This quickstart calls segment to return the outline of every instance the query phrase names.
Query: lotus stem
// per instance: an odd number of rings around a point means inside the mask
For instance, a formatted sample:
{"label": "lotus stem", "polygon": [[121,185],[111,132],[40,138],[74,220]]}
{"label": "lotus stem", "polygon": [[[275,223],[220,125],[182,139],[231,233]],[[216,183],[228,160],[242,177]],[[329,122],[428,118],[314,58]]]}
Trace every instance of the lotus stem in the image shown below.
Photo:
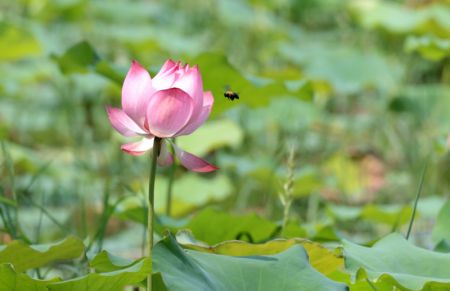
{"label": "lotus stem", "polygon": [[[148,202],[148,216],[147,225],[148,247],[148,257],[152,260],[153,236],[154,207],[154,190],[156,174],[156,166],[157,158],[159,154],[161,145],[161,138],[155,136],[153,147],[153,152],[151,156],[149,183]],[[147,278],[147,290],[150,291],[152,290],[152,266],[150,272]]]}
{"label": "lotus stem", "polygon": [[[176,164],[174,160],[169,170],[168,185],[166,199],[166,215],[169,216],[171,215],[172,201],[172,196],[174,179],[176,168]],[[170,148],[173,156],[175,156],[175,152],[172,144],[170,144]],[[173,138],[172,143],[175,144],[176,140],[177,139]]]}

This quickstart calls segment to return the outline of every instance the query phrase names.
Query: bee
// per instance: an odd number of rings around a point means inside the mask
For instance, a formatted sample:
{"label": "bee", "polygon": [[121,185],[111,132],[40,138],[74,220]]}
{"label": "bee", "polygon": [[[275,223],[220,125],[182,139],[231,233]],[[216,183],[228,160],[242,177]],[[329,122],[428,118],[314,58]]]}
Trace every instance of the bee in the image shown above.
{"label": "bee", "polygon": [[225,97],[231,100],[232,102],[235,99],[239,99],[239,94],[236,92],[232,91],[230,87],[228,86],[227,85],[226,91],[224,93],[224,97]]}

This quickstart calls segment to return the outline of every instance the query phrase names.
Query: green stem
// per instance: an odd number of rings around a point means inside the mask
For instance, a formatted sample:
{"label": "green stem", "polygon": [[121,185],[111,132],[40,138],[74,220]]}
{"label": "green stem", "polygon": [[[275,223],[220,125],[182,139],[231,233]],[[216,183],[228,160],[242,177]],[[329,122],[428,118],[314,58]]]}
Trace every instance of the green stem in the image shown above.
{"label": "green stem", "polygon": [[15,202],[14,215],[14,219],[11,213],[8,205],[5,205],[5,214],[7,219],[9,223],[9,227],[11,231],[9,234],[13,239],[17,239],[20,233],[19,218],[19,203],[18,198],[15,191],[14,166],[10,155],[6,147],[6,145],[2,140],[1,145],[2,149],[2,153],[4,157],[4,161],[7,172],[10,179],[9,185],[10,195],[12,197],[8,197],[5,190],[5,198],[11,198]]}
{"label": "green stem", "polygon": [[[174,160],[173,162],[170,169],[169,176],[167,192],[166,199],[166,215],[169,216],[171,215],[172,198],[173,186],[174,180],[174,176],[176,169],[176,164]],[[175,156],[175,154],[173,146],[171,144],[170,148],[171,148],[172,155]],[[174,137],[173,142],[174,145],[176,141]]]}
{"label": "green stem", "polygon": [[414,220],[415,219],[416,211],[418,203],[422,190],[424,179],[428,163],[428,159],[427,159],[423,167],[419,184],[415,199],[414,203],[413,210],[408,228],[406,236],[406,240],[408,240],[411,233]]}
{"label": "green stem", "polygon": [[[151,162],[149,182],[148,203],[148,218],[147,225],[148,247],[148,257],[152,260],[153,236],[153,232],[154,210],[154,189],[156,174],[156,164],[158,155],[159,155],[161,143],[161,138],[155,136],[153,147],[153,152],[151,158]],[[152,290],[152,267],[147,278],[147,290],[150,291]]]}
{"label": "green stem", "polygon": [[282,225],[281,234],[284,238],[285,234],[285,232],[289,219],[289,214],[292,201],[293,200],[289,198],[288,197],[289,201],[287,201],[285,207],[284,205],[283,220]]}
{"label": "green stem", "polygon": [[289,151],[289,154],[287,162],[287,168],[288,172],[286,181],[283,186],[282,200],[282,203],[284,207],[283,220],[281,232],[282,236],[284,237],[289,218],[289,214],[291,205],[293,201],[294,172],[295,165],[294,156],[294,149],[292,146]]}

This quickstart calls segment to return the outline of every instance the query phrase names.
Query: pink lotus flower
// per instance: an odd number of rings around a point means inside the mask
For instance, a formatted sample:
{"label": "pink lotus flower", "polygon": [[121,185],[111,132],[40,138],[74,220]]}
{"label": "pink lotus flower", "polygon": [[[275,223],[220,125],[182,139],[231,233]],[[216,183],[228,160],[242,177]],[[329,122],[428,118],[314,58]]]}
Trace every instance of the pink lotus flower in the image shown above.
{"label": "pink lotus flower", "polygon": [[[152,148],[155,137],[162,138],[161,150],[157,160],[160,165],[169,165],[174,161],[167,148],[167,138],[191,134],[204,123],[210,114],[214,100],[211,91],[203,92],[203,85],[201,76],[197,66],[191,67],[187,64],[182,66],[180,62],[176,63],[169,59],[163,66],[158,74],[152,79],[147,71],[137,62],[133,61],[122,88],[122,109],[107,107],[107,113],[112,126],[121,134],[128,137],[137,136],[143,137],[140,141],[122,145],[122,151],[132,155],[141,155]],[[173,144],[176,155],[186,169],[198,172],[210,172],[218,168],[190,153],[184,151]]]}

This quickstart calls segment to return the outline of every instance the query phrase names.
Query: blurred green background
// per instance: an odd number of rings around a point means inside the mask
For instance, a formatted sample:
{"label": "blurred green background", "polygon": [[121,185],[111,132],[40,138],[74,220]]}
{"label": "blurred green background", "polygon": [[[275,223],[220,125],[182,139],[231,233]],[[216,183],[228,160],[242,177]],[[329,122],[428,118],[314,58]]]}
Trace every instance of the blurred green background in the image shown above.
{"label": "blurred green background", "polygon": [[[72,232],[102,247],[126,253],[140,248],[145,215],[144,210],[149,158],[128,156],[120,151],[120,144],[130,141],[117,134],[110,126],[105,111],[105,105],[119,106],[121,84],[132,60],[136,59],[155,74],[167,58],[200,65],[205,89],[214,91],[215,103],[210,120],[193,135],[176,139],[183,149],[202,156],[221,168],[217,172],[205,175],[186,172],[180,165],[176,170],[171,216],[164,215],[170,169],[159,169],[156,198],[160,229],[189,227],[198,239],[211,243],[237,238],[258,242],[278,236],[284,209],[279,198],[288,174],[287,159],[292,148],[294,152],[293,181],[293,201],[288,229],[283,236],[300,236],[322,241],[338,241],[345,237],[361,242],[369,242],[394,230],[405,231],[424,164],[428,163],[414,238],[423,245],[432,247],[450,236],[445,230],[432,232],[432,226],[450,191],[450,157],[446,138],[450,130],[450,2],[426,0],[391,1],[295,0],[86,1],[80,0],[0,0],[0,137],[2,141],[0,180],[3,242],[15,237],[25,237],[32,243],[54,240]],[[222,96],[227,85],[240,94],[240,100],[231,101]],[[19,222],[20,228],[9,225],[6,212]]]}

